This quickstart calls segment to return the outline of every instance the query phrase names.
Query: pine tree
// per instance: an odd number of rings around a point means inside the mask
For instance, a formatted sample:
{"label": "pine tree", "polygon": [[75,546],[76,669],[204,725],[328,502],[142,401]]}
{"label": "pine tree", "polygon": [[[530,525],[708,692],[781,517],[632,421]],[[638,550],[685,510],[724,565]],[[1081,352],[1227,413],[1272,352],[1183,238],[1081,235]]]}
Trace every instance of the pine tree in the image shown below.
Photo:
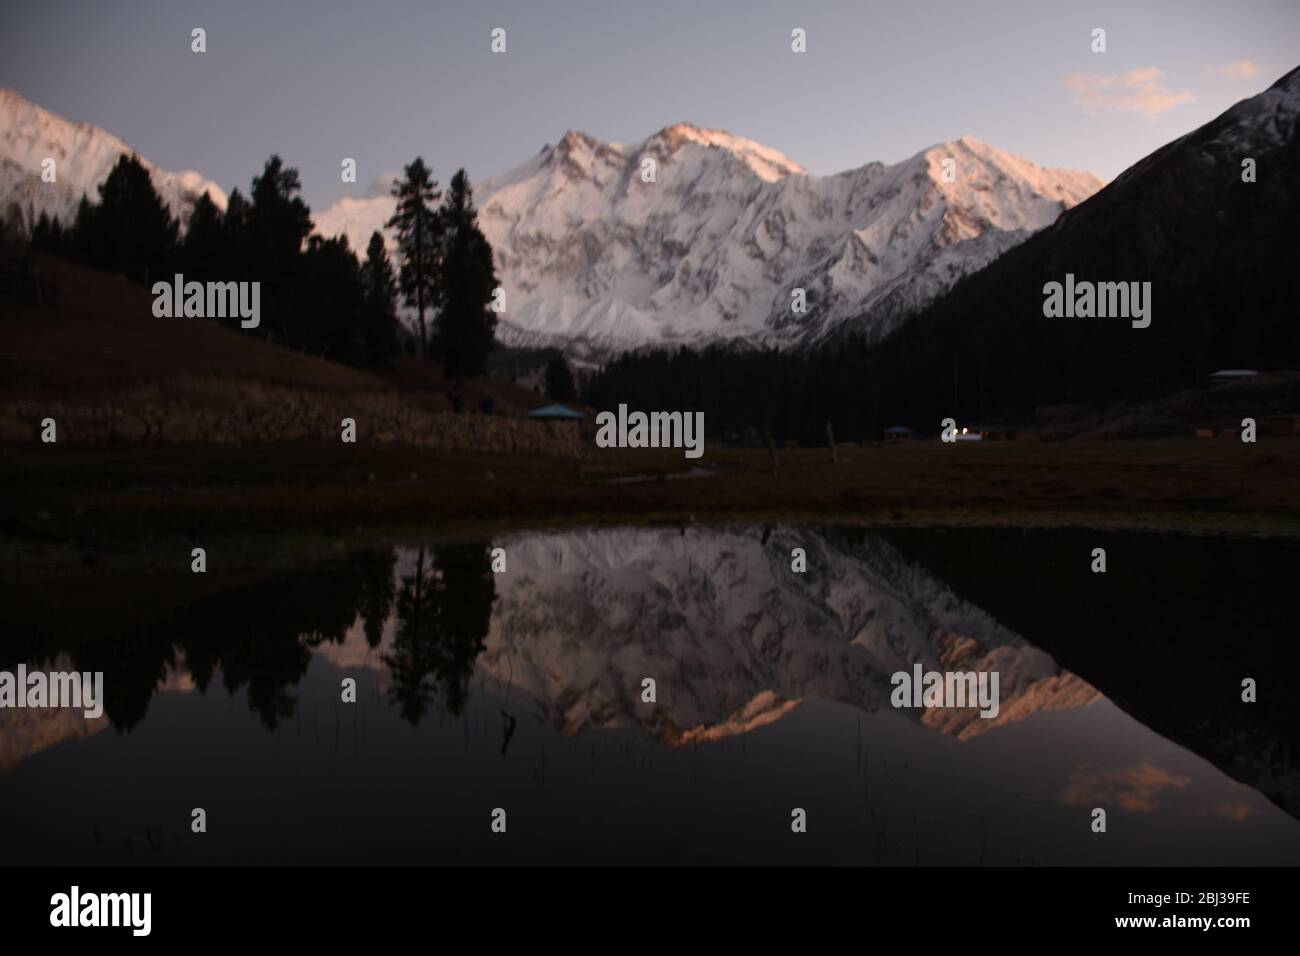
{"label": "pine tree", "polygon": [[221,212],[205,192],[195,202],[181,246],[181,263],[185,275],[195,280],[223,280],[229,267],[228,246],[225,225]]}
{"label": "pine tree", "polygon": [[398,348],[397,292],[397,282],[388,257],[382,234],[376,230],[369,240],[365,263],[360,267],[364,301],[361,325],[367,364],[372,367],[385,367],[391,364],[391,356]]}
{"label": "pine tree", "polygon": [[249,238],[250,204],[238,188],[234,188],[230,193],[222,223],[223,272],[227,281],[245,280],[250,281],[256,278]]}
{"label": "pine tree", "polygon": [[441,195],[422,159],[418,157],[404,169],[404,178],[393,184],[392,195],[397,200],[396,211],[385,227],[396,229],[400,260],[399,281],[406,305],[416,307],[422,357],[427,357],[429,344],[424,313],[438,304],[439,259],[442,229],[441,220],[435,204]]}
{"label": "pine tree", "polygon": [[459,384],[466,378],[484,374],[490,354],[495,345],[496,318],[489,305],[498,282],[494,269],[492,248],[477,225],[477,215],[467,175],[462,168],[452,179],[441,210],[444,231],[439,282],[441,307],[436,324],[434,351],[442,360],[445,373]]}
{"label": "pine tree", "polygon": [[176,250],[179,226],[155,190],[147,170],[137,156],[121,156],[99,188],[100,201],[93,215],[96,236],[92,243],[92,266],[124,274],[132,280],[147,283],[151,277],[163,274],[172,266]]}
{"label": "pine tree", "polygon": [[568,365],[562,354],[556,354],[547,365],[545,372],[545,379],[547,395],[553,400],[559,402],[568,401],[573,398],[575,391],[574,380]]}
{"label": "pine tree", "polygon": [[297,194],[302,190],[298,169],[284,166],[279,155],[272,155],[265,164],[262,176],[253,178],[248,220],[249,236],[258,257],[264,264],[273,265],[291,262],[302,251],[304,243],[312,228],[310,209]]}
{"label": "pine tree", "polygon": [[230,193],[224,218],[224,225],[231,234],[231,238],[243,238],[235,235],[235,230],[247,230],[249,215],[249,202],[236,186]]}
{"label": "pine tree", "polygon": [[104,249],[105,245],[96,208],[84,193],[78,203],[72,227],[65,235],[65,249],[72,260],[83,264],[100,267],[105,256]]}
{"label": "pine tree", "polygon": [[299,283],[293,290],[295,305],[291,322],[283,329],[288,343],[323,357],[355,366],[364,364],[364,342],[358,319],[364,308],[364,291],[360,276],[360,267],[345,235],[327,239],[311,235],[298,272]]}
{"label": "pine tree", "polygon": [[43,210],[32,228],[29,241],[32,249],[41,252],[57,256],[65,255],[63,229],[57,216],[52,218]]}
{"label": "pine tree", "polygon": [[263,325],[270,337],[279,336],[287,343],[310,349],[308,341],[295,338],[311,322],[306,302],[313,290],[304,286],[303,271],[306,265],[302,249],[312,227],[309,208],[298,195],[301,185],[297,168],[285,167],[279,155],[272,155],[265,164],[262,175],[252,180],[251,200],[240,231],[249,257],[248,266],[253,274],[249,278],[261,282]]}

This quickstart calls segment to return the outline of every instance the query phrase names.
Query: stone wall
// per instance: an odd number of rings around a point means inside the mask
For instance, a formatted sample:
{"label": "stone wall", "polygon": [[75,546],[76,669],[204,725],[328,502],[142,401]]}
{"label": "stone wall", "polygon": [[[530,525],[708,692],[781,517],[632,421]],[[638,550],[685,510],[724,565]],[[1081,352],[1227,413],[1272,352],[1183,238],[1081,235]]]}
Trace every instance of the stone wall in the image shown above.
{"label": "stone wall", "polygon": [[57,440],[71,444],[250,444],[340,440],[343,418],[355,419],[357,443],[399,443],[449,450],[520,452],[563,457],[579,457],[582,449],[577,423],[537,421],[513,416],[426,411],[413,406],[395,392],[320,393],[254,382],[220,381],[176,381],[140,388],[109,400],[92,403],[22,400],[0,404],[0,441],[40,441],[41,420],[52,417],[57,422]]}

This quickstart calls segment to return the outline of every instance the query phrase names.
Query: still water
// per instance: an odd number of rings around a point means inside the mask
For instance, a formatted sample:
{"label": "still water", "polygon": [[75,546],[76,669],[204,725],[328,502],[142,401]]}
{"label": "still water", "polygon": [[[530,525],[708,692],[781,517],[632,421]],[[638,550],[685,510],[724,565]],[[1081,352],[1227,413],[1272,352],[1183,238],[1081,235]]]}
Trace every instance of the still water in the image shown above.
{"label": "still water", "polygon": [[[1123,864],[1300,864],[1300,714],[1289,682],[1298,664],[1290,587],[1300,546],[1293,542],[1070,531],[868,530],[777,525],[717,528],[598,529],[505,536],[489,541],[429,542],[353,555],[198,603],[118,638],[0,653],[0,667],[105,672],[105,716],[91,721],[70,710],[0,710],[0,855],[7,864],[170,864],[823,863],[876,865]],[[975,709],[895,709],[890,676],[920,663],[926,670],[998,672],[1001,706],[988,720]],[[1107,548],[1107,574],[1089,571],[1095,546]],[[191,833],[191,809],[206,810],[207,833]],[[1258,702],[1242,703],[1241,681],[1257,680]],[[1106,809],[1106,833],[1092,832],[1093,808]],[[793,548],[807,553],[807,572],[791,571]],[[342,702],[343,679],[356,679],[356,703]],[[806,811],[806,833],[791,832],[794,809]],[[504,549],[505,572],[492,573],[492,548]],[[492,833],[492,812],[505,810],[506,833]],[[643,701],[644,679],[654,679],[656,702]]]}

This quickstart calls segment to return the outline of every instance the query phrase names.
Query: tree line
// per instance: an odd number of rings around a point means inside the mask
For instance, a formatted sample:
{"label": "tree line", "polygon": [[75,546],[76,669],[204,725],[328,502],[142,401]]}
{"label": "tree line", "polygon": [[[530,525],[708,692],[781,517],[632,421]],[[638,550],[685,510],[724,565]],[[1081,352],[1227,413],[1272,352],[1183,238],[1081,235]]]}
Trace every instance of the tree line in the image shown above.
{"label": "tree line", "polygon": [[[497,283],[491,248],[478,226],[471,185],[464,169],[455,173],[444,195],[419,157],[391,187],[397,210],[385,226],[396,231],[398,268],[394,270],[383,235],[375,230],[360,260],[345,236],[327,238],[313,233],[310,209],[302,199],[299,172],[273,154],[252,182],[248,196],[234,189],[223,212],[205,192],[194,204],[184,231],[154,188],[147,169],[135,155],[123,155],[98,189],[98,203],[83,195],[71,224],[41,213],[29,236],[32,248],[148,285],[181,272],[187,281],[258,281],[261,285],[263,322],[256,333],[276,343],[360,368],[387,369],[402,349],[442,363],[446,375],[458,381],[483,374],[495,342],[496,318],[489,306]],[[398,317],[401,304],[415,310],[416,332],[408,334]]]}

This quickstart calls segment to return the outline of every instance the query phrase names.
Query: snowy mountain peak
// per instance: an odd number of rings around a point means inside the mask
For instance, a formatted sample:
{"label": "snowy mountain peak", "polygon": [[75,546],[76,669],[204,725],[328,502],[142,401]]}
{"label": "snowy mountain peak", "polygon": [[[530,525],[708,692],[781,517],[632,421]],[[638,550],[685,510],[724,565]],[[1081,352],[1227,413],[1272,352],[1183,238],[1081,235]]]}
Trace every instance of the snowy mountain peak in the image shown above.
{"label": "snowy mountain peak", "polygon": [[[74,216],[76,207],[83,193],[95,201],[100,186],[120,156],[136,153],[125,141],[89,123],[72,121],[35,105],[12,89],[0,88],[0,213],[26,230],[43,211],[66,222]],[[205,191],[219,208],[224,208],[228,199],[222,188],[195,171],[167,172],[141,157],[157,191],[175,215],[187,219],[194,202]],[[56,179],[52,184],[41,179],[44,160],[54,159]]]}
{"label": "snowy mountain peak", "polygon": [[548,147],[562,156],[578,157],[583,156],[591,156],[600,149],[603,144],[598,140],[580,131],[568,130],[555,147]]}
{"label": "snowy mountain peak", "polygon": [[[990,188],[1001,182],[1013,181],[1021,183],[1038,195],[1073,205],[1072,198],[1081,192],[1095,191],[1100,184],[1096,177],[1089,173],[1057,168],[1040,167],[1023,157],[1000,150],[967,134],[957,140],[932,146],[921,154],[928,163],[931,178],[951,195],[969,195],[969,191]],[[943,162],[947,159],[953,159],[955,178],[950,182],[945,178]]]}
{"label": "snowy mountain peak", "polygon": [[581,131],[568,130],[556,145],[546,145],[539,154],[547,164],[567,170],[570,175],[580,177],[595,176],[599,168],[631,175],[639,172],[642,161],[649,156],[660,165],[688,161],[682,150],[714,151],[711,158],[732,157],[765,182],[773,182],[793,174],[806,175],[806,171],[783,154],[746,138],[733,135],[723,130],[709,129],[682,122],[665,127],[636,145],[604,141]]}
{"label": "snowy mountain peak", "polygon": [[723,150],[737,157],[764,181],[773,182],[792,174],[806,175],[806,171],[783,154],[744,137],[736,136],[722,130],[704,128],[681,122],[664,128],[642,143],[642,152],[673,156],[686,144],[693,144],[709,149]]}

